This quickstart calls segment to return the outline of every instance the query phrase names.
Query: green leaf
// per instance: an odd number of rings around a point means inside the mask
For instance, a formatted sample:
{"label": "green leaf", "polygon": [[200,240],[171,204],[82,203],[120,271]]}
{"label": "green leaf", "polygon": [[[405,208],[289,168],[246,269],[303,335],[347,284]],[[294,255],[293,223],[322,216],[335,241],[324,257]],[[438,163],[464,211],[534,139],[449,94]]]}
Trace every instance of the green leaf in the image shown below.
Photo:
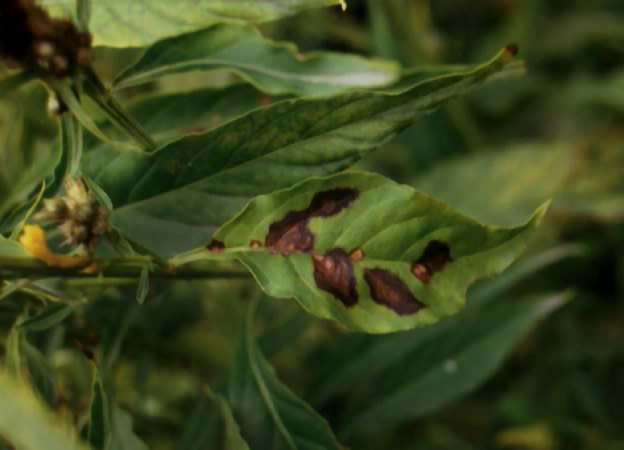
{"label": "green leaf", "polygon": [[117,151],[109,148],[100,148],[85,155],[82,170],[94,179],[109,195],[117,208],[112,215],[113,224],[132,240],[163,256],[175,254],[207,243],[216,227],[232,217],[254,196],[290,186],[310,176],[331,174],[344,169],[383,144],[423,114],[430,111],[445,101],[468,91],[502,69],[509,56],[507,51],[503,51],[490,62],[467,70],[429,69],[411,74],[395,87],[381,92],[354,93],[330,99],[281,101],[270,107],[254,111],[208,133],[193,135],[173,142],[151,155]]}
{"label": "green leaf", "polygon": [[[163,143],[178,139],[189,134],[204,133],[230,120],[238,117],[262,106],[263,102],[282,99],[279,97],[272,99],[263,95],[253,87],[248,85],[239,84],[220,89],[201,89],[178,93],[152,96],[138,100],[127,105],[128,114],[137,120],[155,141]],[[86,140],[85,146],[92,150],[106,145],[89,135]],[[109,136],[117,131],[109,122],[98,124]]]}
{"label": "green leaf", "polygon": [[44,310],[35,316],[20,323],[20,328],[25,331],[36,332],[40,332],[45,331],[61,323],[72,314],[74,307],[66,304],[51,304]]}
{"label": "green leaf", "polygon": [[[529,222],[517,228],[497,228],[484,226],[450,209],[445,205],[407,186],[399,185],[381,176],[362,173],[344,173],[330,177],[310,179],[292,188],[256,198],[236,217],[216,232],[215,239],[224,243],[226,250],[220,256],[235,256],[249,269],[268,295],[280,298],[296,298],[306,311],[320,317],[335,320],[349,328],[374,333],[392,332],[430,324],[456,313],[464,306],[466,289],[477,279],[500,273],[520,255],[545,211],[545,207],[540,208]],[[211,250],[203,250],[209,259]]]}
{"label": "green leaf", "polygon": [[147,445],[137,436],[133,430],[133,420],[130,414],[118,407],[113,407],[113,434],[109,448],[116,450],[148,450]]}
{"label": "green leaf", "polygon": [[223,450],[250,450],[240,433],[240,430],[229,405],[224,397],[205,388],[205,393],[201,397],[187,424],[186,428],[177,448],[181,450],[201,450],[207,448],[213,448]]}
{"label": "green leaf", "polygon": [[0,235],[0,257],[9,257],[7,258],[15,257],[31,257],[25,250],[17,241],[5,238],[4,236]]}
{"label": "green leaf", "polygon": [[250,82],[260,90],[273,95],[325,96],[338,95],[355,88],[373,88],[387,85],[397,80],[399,68],[395,64],[371,60],[350,54],[324,53],[301,54],[293,44],[277,43],[265,38],[254,27],[231,25],[219,25],[208,29],[162,41],[149,48],[139,61],[122,73],[115,83],[118,89],[150,82],[167,75],[192,71],[225,68],[234,72]]}
{"label": "green leaf", "polygon": [[[94,37],[94,45],[112,47],[132,47],[147,46],[158,40],[201,29],[219,23],[260,23],[274,20],[297,13],[306,9],[335,5],[344,5],[344,0],[255,0],[251,2],[247,0],[179,0],[172,4],[169,0],[138,0],[130,3],[126,0],[94,1],[91,10],[90,31]],[[75,0],[42,0],[41,3],[55,13],[71,16],[74,9]]]}
{"label": "green leaf", "polygon": [[106,450],[111,439],[112,433],[110,410],[109,400],[103,382],[99,368],[93,362],[93,375],[90,414],[90,419],[88,431],[88,439],[90,443],[95,450]]}
{"label": "green leaf", "polygon": [[141,270],[140,277],[138,283],[137,289],[136,300],[138,304],[143,304],[149,292],[149,267],[145,267]]}
{"label": "green leaf", "polygon": [[[398,350],[403,357],[387,369],[378,371],[375,377],[366,382],[365,394],[353,402],[341,435],[353,437],[388,427],[425,415],[466,394],[478,386],[499,367],[505,358],[536,324],[540,320],[566,303],[570,298],[569,292],[523,301],[490,304],[481,308],[468,308],[465,313],[431,328],[382,338],[357,359],[353,364],[362,367],[366,364],[383,369],[377,358],[388,360]],[[358,382],[358,373],[347,366],[352,378],[352,386]]]}
{"label": "green leaf", "polygon": [[562,145],[552,145],[540,148],[528,145],[522,145],[507,149],[493,151],[458,159],[441,165],[416,180],[413,185],[419,190],[428,193],[476,219],[502,225],[507,225],[517,223],[529,214],[537,205],[554,196],[556,192],[564,183],[569,174],[573,161],[567,154],[568,148]]}
{"label": "green leaf", "polygon": [[255,306],[250,308],[237,357],[227,380],[227,397],[241,429],[243,438],[255,448],[280,450],[285,449],[293,450],[332,449],[338,450],[343,448],[337,441],[326,421],[307,404],[297,397],[284,385],[278,380],[272,367],[264,358],[255,342],[252,328]]}
{"label": "green leaf", "polygon": [[549,198],[553,198],[553,209],[559,212],[590,214],[604,220],[619,220],[624,214],[624,153],[621,146],[621,136],[617,134],[611,137],[601,134],[599,139],[590,139],[583,145],[578,142],[538,143],[517,146],[462,158],[443,164],[413,182],[415,187],[480,220],[503,225],[516,223],[537,205]]}
{"label": "green leaf", "polygon": [[0,398],[2,398],[2,406],[0,410],[0,435],[17,448],[24,450],[85,450],[89,448],[80,442],[76,434],[65,425],[61,424],[51,412],[44,407],[31,390],[24,385],[15,381],[5,373],[0,372]]}

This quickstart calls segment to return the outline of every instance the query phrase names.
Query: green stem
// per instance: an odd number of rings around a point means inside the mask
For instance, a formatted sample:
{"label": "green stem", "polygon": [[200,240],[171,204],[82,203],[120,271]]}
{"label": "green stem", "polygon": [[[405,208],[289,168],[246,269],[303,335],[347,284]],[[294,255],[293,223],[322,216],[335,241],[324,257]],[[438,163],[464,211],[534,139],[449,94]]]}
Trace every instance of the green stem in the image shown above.
{"label": "green stem", "polygon": [[[63,269],[49,266],[33,258],[19,257],[0,257],[0,279],[19,279],[49,277],[57,277],[69,279],[76,278],[89,278],[94,279],[102,277],[120,279],[138,279],[144,266],[152,262],[151,258],[140,257],[96,259],[95,262],[97,269],[95,273],[87,273],[77,269]],[[249,274],[242,269],[236,268],[183,267],[176,267],[172,265],[168,267],[154,266],[150,272],[151,278],[186,280],[235,279],[242,279],[249,278]]]}

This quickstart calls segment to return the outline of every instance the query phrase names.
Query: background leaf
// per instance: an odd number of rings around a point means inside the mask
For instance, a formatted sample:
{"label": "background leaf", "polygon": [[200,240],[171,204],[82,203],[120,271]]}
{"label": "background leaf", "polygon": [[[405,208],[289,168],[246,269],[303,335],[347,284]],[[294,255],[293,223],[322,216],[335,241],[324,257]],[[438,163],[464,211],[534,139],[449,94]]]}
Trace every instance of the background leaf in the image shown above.
{"label": "background leaf", "polygon": [[[379,341],[360,356],[355,364],[373,364],[373,373],[364,372],[366,377],[373,376],[365,383],[368,387],[360,397],[353,402],[349,421],[344,425],[341,435],[353,437],[359,436],[427,414],[467,393],[481,383],[500,366],[503,360],[537,322],[569,300],[570,294],[559,294],[537,299],[494,304],[483,307],[466,309],[465,313],[431,328],[394,336]],[[398,356],[397,349],[403,354],[394,364],[385,368],[378,363],[387,355]],[[356,382],[359,375],[352,371],[352,382]]]}
{"label": "background leaf", "polygon": [[240,426],[243,437],[254,448],[270,449],[309,450],[320,448],[330,450],[342,450],[326,421],[308,405],[292,393],[285,385],[280,382],[271,366],[264,358],[254,340],[253,329],[253,320],[255,307],[251,306],[236,359],[227,379],[227,396]]}
{"label": "background leaf", "polygon": [[[179,0],[174,4],[166,0],[143,0],[130,3],[124,0],[107,0],[106,2],[94,1],[91,10],[90,30],[94,37],[94,44],[98,46],[117,47],[136,47],[148,45],[160,39],[200,29],[220,22],[259,23],[274,20],[296,13],[309,8],[337,5],[341,4],[341,0],[255,0],[251,2],[247,0]],[[74,0],[42,0],[42,4],[57,13],[73,16]]]}
{"label": "background leaf", "polygon": [[202,71],[219,68],[233,71],[262,91],[272,95],[324,96],[337,95],[356,88],[372,88],[388,85],[398,78],[399,67],[395,64],[367,59],[355,55],[323,52],[303,54],[292,44],[275,42],[264,38],[255,28],[232,25],[218,25],[208,29],[158,42],[147,50],[137,62],[123,72],[116,81],[117,89],[146,83],[168,75],[198,70]]}

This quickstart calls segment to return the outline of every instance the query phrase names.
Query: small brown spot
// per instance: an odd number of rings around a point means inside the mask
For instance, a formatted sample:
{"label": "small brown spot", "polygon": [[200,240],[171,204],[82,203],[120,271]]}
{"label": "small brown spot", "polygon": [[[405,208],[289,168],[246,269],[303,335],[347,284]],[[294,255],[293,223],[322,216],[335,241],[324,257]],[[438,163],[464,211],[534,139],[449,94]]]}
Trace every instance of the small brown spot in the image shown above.
{"label": "small brown spot", "polygon": [[313,198],[308,208],[302,211],[289,212],[282,220],[271,224],[264,244],[278,254],[286,256],[296,252],[302,252],[307,253],[313,250],[315,238],[309,228],[309,219],[315,217],[331,217],[348,207],[359,195],[358,191],[348,188],[339,188],[317,193]]}
{"label": "small brown spot", "polygon": [[408,287],[400,278],[388,271],[383,269],[366,269],[364,273],[365,280],[369,287],[371,296],[376,303],[383,305],[391,309],[400,315],[407,315],[414,314],[426,307],[423,303],[416,299]]}
{"label": "small brown spot", "polygon": [[513,57],[517,56],[517,55],[519,52],[519,48],[517,44],[513,43],[510,44],[508,44],[505,48],[506,53],[507,52]]}
{"label": "small brown spot", "polygon": [[249,245],[251,249],[258,249],[262,248],[262,244],[260,241],[256,240],[252,240]]}
{"label": "small brown spot", "polygon": [[222,252],[225,248],[225,244],[221,241],[214,239],[207,245],[207,249],[210,251],[218,253]]}
{"label": "small brown spot", "polygon": [[363,260],[364,258],[364,253],[360,248],[356,248],[350,253],[350,257],[353,262],[359,262]]}
{"label": "small brown spot", "polygon": [[431,280],[434,274],[443,271],[448,263],[453,261],[450,255],[450,249],[448,245],[439,241],[430,241],[427,245],[423,252],[422,256],[412,265],[411,270],[412,274],[424,284],[428,284]]}
{"label": "small brown spot", "polygon": [[260,99],[259,103],[261,107],[266,107],[271,105],[272,103],[272,98],[269,96],[264,95],[266,96],[261,96]]}
{"label": "small brown spot", "polygon": [[320,289],[330,293],[343,303],[346,307],[351,307],[357,304],[358,298],[353,270],[352,262],[348,253],[342,249],[337,248],[331,250],[324,256],[315,255],[312,257],[314,268],[314,278],[317,285]]}

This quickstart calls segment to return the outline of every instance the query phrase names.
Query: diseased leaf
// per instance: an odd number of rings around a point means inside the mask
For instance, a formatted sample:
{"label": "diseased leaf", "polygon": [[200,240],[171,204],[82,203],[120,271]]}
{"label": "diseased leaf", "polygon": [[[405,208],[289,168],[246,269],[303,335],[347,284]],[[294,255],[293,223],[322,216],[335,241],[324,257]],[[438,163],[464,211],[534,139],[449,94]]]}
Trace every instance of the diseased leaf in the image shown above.
{"label": "diseased leaf", "polygon": [[[130,2],[126,0],[93,1],[90,14],[90,30],[94,37],[94,45],[113,47],[137,47],[150,45],[157,40],[201,29],[219,23],[260,23],[291,15],[306,9],[336,5],[344,5],[343,0],[177,0],[174,4],[168,0],[138,0]],[[76,0],[42,0],[41,3],[53,12],[72,17]]]}
{"label": "diseased leaf", "polygon": [[[470,308],[463,314],[430,328],[382,338],[361,355],[352,363],[361,367],[371,363],[374,367],[371,372],[364,372],[367,388],[365,393],[351,403],[351,410],[340,435],[350,437],[359,436],[412,419],[425,415],[464,395],[479,385],[500,366],[504,359],[537,322],[566,303],[570,298],[569,292],[517,302],[495,303],[479,308]],[[398,349],[400,356],[391,366],[379,365],[379,359],[393,358]],[[351,366],[346,366],[355,384],[361,378]]]}
{"label": "diseased leaf", "polygon": [[273,369],[260,352],[253,335],[253,320],[255,307],[251,306],[249,312],[246,325],[244,329],[237,357],[227,380],[227,396],[242,433],[243,438],[255,448],[282,450],[311,450],[316,449],[339,450],[343,448],[337,441],[326,421],[307,404],[296,396],[277,378]]}
{"label": "diseased leaf", "polygon": [[286,43],[277,43],[264,38],[255,28],[235,25],[218,25],[208,29],[158,42],[147,50],[140,60],[121,74],[115,83],[118,89],[150,82],[167,75],[192,71],[224,68],[233,71],[264,92],[274,95],[323,96],[338,95],[355,88],[371,88],[385,86],[395,81],[398,76],[399,68],[396,64],[366,59],[355,55],[323,52],[302,55],[294,45]]}
{"label": "diseased leaf", "polygon": [[[306,311],[323,318],[334,319],[346,327],[373,333],[391,332],[434,323],[459,311],[465,303],[465,291],[475,280],[501,272],[520,255],[545,211],[545,207],[540,208],[529,222],[517,228],[499,228],[484,226],[450,209],[445,205],[407,186],[399,185],[381,176],[362,173],[345,173],[331,177],[311,179],[292,188],[256,198],[236,217],[217,231],[214,237],[226,247],[219,255],[236,257],[246,266],[269,295],[280,298],[296,298]],[[211,250],[204,250],[205,257],[210,258]]]}
{"label": "diseased leaf", "polygon": [[152,155],[116,151],[105,147],[88,153],[83,160],[83,171],[92,178],[108,193],[116,207],[112,217],[113,223],[132,240],[163,256],[168,256],[208,243],[214,229],[233,216],[254,196],[290,186],[307,177],[334,173],[343,169],[386,142],[397,132],[450,98],[463,94],[503,68],[510,51],[505,49],[490,62],[467,70],[424,70],[410,75],[397,86],[378,93],[356,93],[329,99],[284,101],[267,108],[254,111],[210,132],[191,136],[170,143]]}
{"label": "diseased leaf", "polygon": [[80,442],[76,434],[66,425],[61,424],[42,404],[26,386],[15,381],[4,372],[0,372],[0,396],[2,403],[0,410],[0,435],[17,448],[28,450],[86,450],[89,448]]}

